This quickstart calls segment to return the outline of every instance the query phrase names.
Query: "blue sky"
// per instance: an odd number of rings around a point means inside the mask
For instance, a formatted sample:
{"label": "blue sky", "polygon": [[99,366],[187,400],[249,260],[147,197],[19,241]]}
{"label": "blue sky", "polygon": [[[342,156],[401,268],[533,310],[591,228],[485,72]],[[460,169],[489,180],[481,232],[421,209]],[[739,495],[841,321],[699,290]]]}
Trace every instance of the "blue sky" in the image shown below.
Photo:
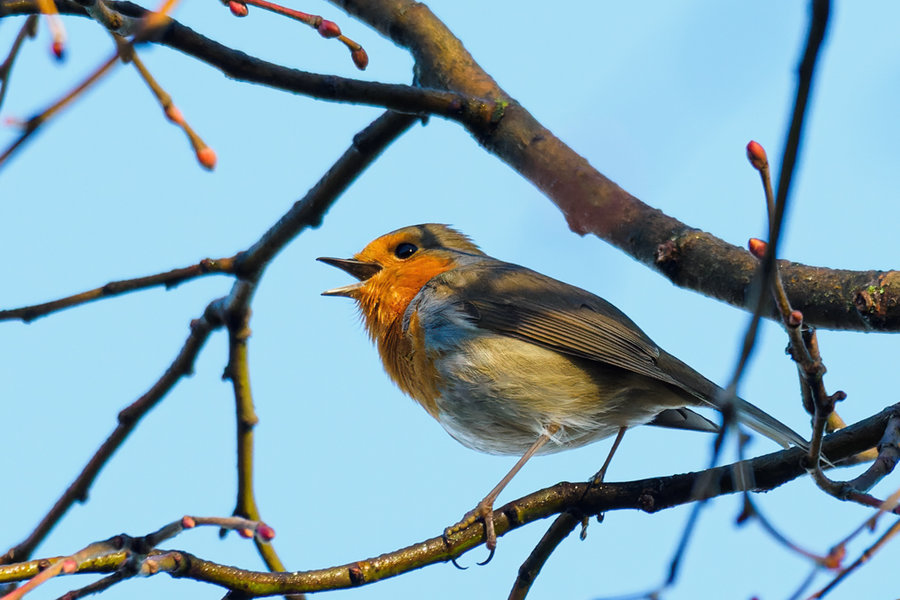
{"label": "blue sky", "polygon": [[[599,239],[571,234],[553,204],[454,124],[434,118],[405,135],[342,196],[319,229],[301,235],[269,266],[253,305],[250,359],[257,410],[257,497],[265,520],[277,530],[276,547],[291,570],[326,567],[376,555],[437,535],[476,503],[511,466],[513,458],[482,455],[460,446],[388,381],[349,301],[318,295],[349,280],[314,257],[350,255],[383,232],[416,222],[450,222],[470,235],[489,253],[591,290],[624,309],[657,343],[718,382],[729,378],[748,316],[735,308],[678,288]],[[153,273],[244,250],[315,183],[379,109],[327,103],[237,82],[165,48],[145,48],[140,54],[191,123],[220,156],[214,174],[199,169],[181,132],[166,122],[133,68],[121,66],[47,127],[0,174],[0,240],[6,253],[0,307],[38,303],[120,279]],[[745,161],[744,145],[755,138],[778,158],[807,23],[807,3],[633,2],[439,2],[429,3],[490,74],[552,131],[629,192],[671,215],[738,245],[764,233],[764,205],[757,175]],[[146,390],[172,360],[207,301],[229,292],[231,279],[212,276],[168,291],[152,290],[79,307],[31,323],[0,323],[4,492],[0,547],[21,541],[114,427],[117,412]],[[808,264],[854,269],[897,267],[896,232],[900,217],[896,104],[900,91],[900,7],[890,2],[836,3],[816,87],[784,239],[783,256]],[[76,506],[36,553],[40,556],[66,554],[120,531],[140,535],[184,514],[227,515],[235,505],[234,422],[230,385],[220,379],[227,351],[224,333],[213,335],[188,378],[152,412],[100,475],[87,504]],[[555,552],[532,590],[531,598],[596,598],[643,590],[662,580],[688,513],[683,507],[654,515],[615,511],[581,543],[574,534]],[[257,10],[241,21],[215,2],[182,4],[175,17],[233,47],[300,69],[399,83],[410,81],[412,62],[406,53],[326,3],[311,2],[295,7],[333,19],[369,51],[370,67],[359,75],[344,48],[303,27]],[[788,598],[810,570],[806,562],[778,545],[754,523],[736,528],[739,498],[720,498],[705,510],[671,598]],[[541,522],[503,537],[491,564],[462,571],[441,564],[361,589],[327,593],[335,598],[505,597],[519,565],[547,527]],[[46,29],[20,56],[2,116],[28,117],[82,78],[113,50],[108,36],[89,20],[66,19],[70,56],[61,66],[51,60]],[[849,393],[840,414],[854,422],[891,403],[897,344],[894,336],[822,331],[827,388]],[[868,511],[826,497],[801,479],[757,500],[785,535],[822,553],[868,516]],[[629,433],[608,475],[613,481],[698,470],[707,462],[710,437],[645,427]],[[740,394],[800,431],[807,431],[793,366],[783,353],[786,337],[768,323]],[[501,496],[499,504],[562,480],[585,480],[603,462],[609,441],[532,461]],[[251,543],[200,528],[167,544],[229,565],[262,568]],[[895,543],[829,597],[897,597]],[[220,589],[159,576],[118,585],[105,598],[220,598]],[[51,598],[89,579],[81,577],[51,583],[34,598]],[[9,47],[19,22],[2,21],[0,48]],[[853,558],[875,539],[865,534],[849,551]],[[750,449],[763,454],[776,448],[761,438]],[[890,479],[874,490],[884,497],[898,486]],[[483,548],[460,559],[464,565],[483,559]],[[15,138],[9,130],[0,132],[0,144]]]}

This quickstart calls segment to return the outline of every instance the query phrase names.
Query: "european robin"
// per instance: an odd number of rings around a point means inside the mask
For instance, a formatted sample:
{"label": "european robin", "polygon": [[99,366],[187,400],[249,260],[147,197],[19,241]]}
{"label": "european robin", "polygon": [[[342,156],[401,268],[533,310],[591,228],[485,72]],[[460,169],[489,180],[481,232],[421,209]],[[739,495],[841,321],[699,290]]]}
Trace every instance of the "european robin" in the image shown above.
{"label": "european robin", "polygon": [[[532,455],[577,447],[617,434],[616,445],[627,428],[644,424],[715,432],[719,427],[686,407],[722,408],[722,389],[658,346],[620,310],[596,295],[515,264],[504,262],[486,255],[465,235],[442,224],[422,224],[399,229],[375,239],[352,259],[318,258],[353,275],[359,282],[325,291],[323,295],[348,297],[355,300],[390,378],[465,446],[488,453],[516,455],[522,457],[502,481],[461,522],[444,530],[447,536],[482,518],[487,546],[492,551],[497,546],[492,517],[493,503],[502,489]],[[796,432],[752,404],[737,398],[731,405],[739,421],[782,445],[808,446]]]}

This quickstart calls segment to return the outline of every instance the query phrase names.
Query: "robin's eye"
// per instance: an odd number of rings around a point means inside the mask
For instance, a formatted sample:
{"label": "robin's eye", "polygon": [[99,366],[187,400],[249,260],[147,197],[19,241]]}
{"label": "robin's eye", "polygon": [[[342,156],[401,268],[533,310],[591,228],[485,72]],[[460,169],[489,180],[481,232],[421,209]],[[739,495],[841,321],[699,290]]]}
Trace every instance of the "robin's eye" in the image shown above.
{"label": "robin's eye", "polygon": [[399,244],[395,249],[394,253],[396,257],[402,259],[406,259],[413,255],[418,249],[414,244],[404,242]]}

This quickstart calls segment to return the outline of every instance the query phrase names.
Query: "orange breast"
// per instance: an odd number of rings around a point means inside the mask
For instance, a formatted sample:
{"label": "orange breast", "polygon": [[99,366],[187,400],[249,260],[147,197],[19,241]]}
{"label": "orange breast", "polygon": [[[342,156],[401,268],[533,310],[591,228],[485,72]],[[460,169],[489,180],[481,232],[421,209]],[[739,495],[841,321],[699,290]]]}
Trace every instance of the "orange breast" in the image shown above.
{"label": "orange breast", "polygon": [[403,317],[411,301],[426,283],[435,276],[453,268],[454,264],[449,258],[424,254],[420,257],[383,270],[372,277],[361,291],[359,302],[367,330],[376,343],[385,369],[393,381],[407,394],[417,401],[435,418],[438,413],[436,399],[440,394],[440,383],[436,369],[425,351],[424,331],[416,314],[411,314],[407,328],[403,328]]}

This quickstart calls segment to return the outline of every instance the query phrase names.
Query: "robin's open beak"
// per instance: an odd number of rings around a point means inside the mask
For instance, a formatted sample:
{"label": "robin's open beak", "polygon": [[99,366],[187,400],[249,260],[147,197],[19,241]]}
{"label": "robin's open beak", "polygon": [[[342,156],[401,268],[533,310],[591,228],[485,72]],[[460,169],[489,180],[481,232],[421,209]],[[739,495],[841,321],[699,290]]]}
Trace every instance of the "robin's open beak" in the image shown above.
{"label": "robin's open beak", "polygon": [[341,269],[348,273],[359,280],[359,282],[348,285],[324,291],[321,295],[330,296],[337,296],[354,297],[354,292],[362,287],[368,279],[381,270],[382,266],[376,263],[360,261],[355,259],[342,259],[326,257],[319,257],[317,260]]}

